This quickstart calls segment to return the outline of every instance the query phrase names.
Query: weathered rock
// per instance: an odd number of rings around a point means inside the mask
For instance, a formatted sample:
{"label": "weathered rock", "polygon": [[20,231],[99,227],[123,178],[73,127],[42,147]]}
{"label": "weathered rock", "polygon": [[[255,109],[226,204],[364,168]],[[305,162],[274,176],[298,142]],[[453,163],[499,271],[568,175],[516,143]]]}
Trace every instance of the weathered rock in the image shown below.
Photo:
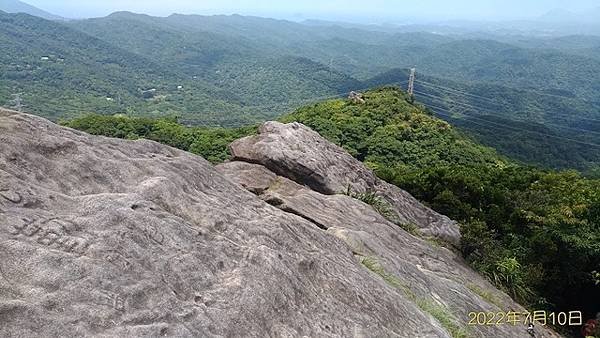
{"label": "weathered rock", "polygon": [[436,237],[455,245],[460,242],[460,233],[458,224],[447,217],[439,214],[424,205],[402,189],[378,179],[374,173],[341,148],[329,142],[307,127],[298,123],[283,124],[276,122],[267,122],[260,127],[258,135],[247,137],[234,142],[229,146],[234,160],[261,164],[276,174],[290,179],[323,194],[337,194],[347,191],[349,187],[353,192],[360,193],[370,191],[377,192],[389,202],[399,217],[400,222],[417,226],[423,234]]}
{"label": "weathered rock", "polygon": [[0,297],[0,337],[151,336],[203,337],[328,336],[372,336],[443,337],[448,335],[435,320],[420,310],[400,292],[361,266],[344,243],[305,220],[270,206],[216,172],[208,162],[199,157],[149,141],[127,141],[91,136],[58,126],[34,116],[4,111],[0,114]]}
{"label": "weathered rock", "polygon": [[[465,326],[468,311],[492,307],[459,284],[469,278],[499,297],[503,306],[519,307],[479,278],[447,250],[433,248],[386,221],[366,205],[343,196],[325,196],[275,176],[264,168],[229,165],[229,175],[237,168],[245,175],[259,172],[244,185],[258,195],[277,194],[298,216],[270,205],[220,173],[202,158],[150,141],[127,141],[87,135],[30,115],[0,110],[0,337],[161,337],[450,337],[448,330],[415,302],[416,298],[395,284],[368,270],[354,255],[375,256],[391,274],[410,283],[409,287],[419,296],[454,307],[451,312],[464,314],[455,320]],[[499,337],[523,336],[524,327],[474,328],[472,334]],[[300,198],[308,193],[316,201],[305,207],[290,199],[292,191]],[[305,216],[327,225],[325,231]],[[452,291],[457,300],[447,300]]]}
{"label": "weathered rock", "polygon": [[458,247],[461,238],[459,225],[447,217],[438,213],[421,203],[408,193],[394,185],[388,183],[382,180],[379,180],[374,190],[387,200],[401,218],[401,222],[408,224],[416,225],[424,236],[428,236],[435,237]]}
{"label": "weathered rock", "polygon": [[263,165],[278,175],[287,177],[299,183],[304,184],[316,191],[326,194],[335,194],[344,192],[349,187],[358,192],[363,192],[373,187],[378,181],[371,171],[341,148],[325,140],[317,133],[299,123],[282,124],[277,122],[267,122],[260,127],[258,135],[247,137],[234,142],[229,146],[234,159]]}
{"label": "weathered rock", "polygon": [[[471,337],[520,337],[526,335],[525,325],[514,326],[510,325],[492,326],[487,325],[467,326],[469,312],[496,313],[509,310],[521,312],[525,310],[471,269],[461,258],[451,251],[414,236],[387,220],[370,206],[350,197],[342,195],[325,195],[311,190],[283,177],[278,177],[262,190],[260,197],[287,212],[300,216],[344,241],[357,257],[379,265],[384,269],[389,283],[393,284],[416,304],[428,304],[446,312],[455,321],[456,329],[463,328]],[[256,165],[231,162],[216,167],[235,181],[252,181],[249,170],[234,171],[229,169],[250,166],[256,170]],[[553,332],[539,331],[546,337],[552,336]]]}
{"label": "weathered rock", "polygon": [[277,180],[277,176],[269,170],[260,165],[247,163],[248,162],[228,162],[218,166],[218,171],[230,178],[232,178],[239,184],[246,189],[255,194],[261,194],[266,190]]}

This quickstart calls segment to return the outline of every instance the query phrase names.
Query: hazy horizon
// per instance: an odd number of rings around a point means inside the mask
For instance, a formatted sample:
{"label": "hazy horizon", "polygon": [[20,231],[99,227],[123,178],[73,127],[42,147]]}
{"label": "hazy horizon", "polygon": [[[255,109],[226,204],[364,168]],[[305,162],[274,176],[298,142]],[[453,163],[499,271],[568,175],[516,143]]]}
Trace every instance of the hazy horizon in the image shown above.
{"label": "hazy horizon", "polygon": [[513,20],[537,18],[548,12],[556,9],[580,12],[600,6],[595,0],[574,0],[567,3],[560,0],[535,0],[526,2],[514,0],[499,1],[495,0],[459,0],[455,1],[423,0],[418,2],[383,0],[372,0],[367,4],[354,0],[337,0],[321,1],[311,0],[291,3],[268,0],[242,1],[224,0],[208,0],[199,2],[190,0],[175,0],[167,2],[154,0],[141,1],[131,0],[95,0],[83,2],[74,0],[26,0],[25,2],[54,14],[69,18],[101,17],[117,11],[128,11],[158,16],[167,16],[174,13],[211,15],[218,14],[230,14],[253,15],[295,20],[315,19],[330,20],[343,20],[353,22],[383,23],[398,20],[428,21],[437,20]]}

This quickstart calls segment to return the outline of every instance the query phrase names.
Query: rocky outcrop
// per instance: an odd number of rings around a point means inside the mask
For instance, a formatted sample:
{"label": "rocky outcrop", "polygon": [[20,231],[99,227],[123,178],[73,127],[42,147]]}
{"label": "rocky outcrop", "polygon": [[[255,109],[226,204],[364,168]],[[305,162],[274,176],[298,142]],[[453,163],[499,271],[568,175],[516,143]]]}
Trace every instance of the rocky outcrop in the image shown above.
{"label": "rocky outcrop", "polygon": [[[30,115],[0,110],[0,336],[5,337],[306,337],[449,337],[455,328],[466,327],[468,311],[522,309],[463,264],[450,250],[436,247],[408,233],[383,218],[368,205],[346,196],[322,194],[255,164],[236,162],[215,168],[200,157],[149,141],[127,141],[87,135]],[[472,337],[523,337],[525,326],[474,326],[467,330]],[[484,289],[497,300],[493,304],[476,293],[471,285]],[[441,309],[452,318],[451,327],[431,309]],[[540,329],[547,338],[553,333]]]}
{"label": "rocky outcrop", "polygon": [[[498,312],[515,311],[522,312],[526,311],[503,293],[498,291],[483,278],[466,265],[461,258],[452,251],[416,236],[410,234],[389,221],[370,206],[349,196],[321,194],[284,177],[277,176],[259,165],[241,162],[229,162],[217,166],[218,170],[242,185],[260,191],[258,197],[286,212],[300,216],[345,243],[359,261],[372,270],[426,313],[432,309],[446,314],[454,324],[444,327],[456,337],[497,337],[520,337],[526,334],[524,325],[474,326],[467,326],[469,312]],[[544,332],[548,337],[553,333]]]}
{"label": "rocky outcrop", "polygon": [[324,194],[338,194],[350,190],[356,193],[375,192],[387,200],[391,205],[401,223],[417,226],[424,235],[435,237],[456,245],[460,242],[459,227],[457,223],[425,206],[402,189],[378,179],[373,172],[341,148],[329,142],[307,127],[299,123],[284,124],[277,122],[268,122],[259,127],[259,134],[241,139],[231,144],[230,148],[234,160],[260,164],[275,173]]}

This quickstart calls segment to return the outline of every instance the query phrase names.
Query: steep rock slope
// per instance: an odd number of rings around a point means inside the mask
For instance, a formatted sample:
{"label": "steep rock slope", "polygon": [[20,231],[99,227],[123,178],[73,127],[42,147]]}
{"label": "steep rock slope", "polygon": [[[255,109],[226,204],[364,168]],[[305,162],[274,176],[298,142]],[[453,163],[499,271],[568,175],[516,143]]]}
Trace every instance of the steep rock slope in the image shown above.
{"label": "steep rock slope", "polygon": [[0,248],[2,271],[2,336],[22,335],[67,336],[91,335],[126,336],[245,336],[252,331],[256,336],[345,335],[373,333],[386,336],[398,331],[411,335],[423,332],[430,336],[444,336],[443,331],[409,302],[399,300],[396,292],[361,268],[344,245],[298,217],[289,215],[264,203],[218,174],[209,163],[198,157],[148,141],[130,142],[90,136],[55,126],[44,120],[30,116],[3,112],[0,122],[2,188],[2,240]]}
{"label": "steep rock slope", "polygon": [[[0,109],[0,324],[1,337],[78,336],[176,336],[180,337],[263,336],[448,337],[452,330],[415,300],[424,299],[438,306],[453,306],[457,326],[464,326],[467,311],[498,310],[459,282],[468,280],[493,293],[505,309],[523,310],[468,269],[449,251],[434,247],[384,220],[369,206],[348,197],[321,194],[282,178],[281,190],[273,191],[284,199],[294,191],[312,195],[316,207],[328,200],[332,214],[345,219],[327,218],[315,212],[326,232],[304,217],[312,212],[310,204],[287,202],[301,217],[269,205],[214,169],[202,158],[150,141],[126,141],[93,136],[55,125],[38,117]],[[513,337],[523,335],[524,326],[504,326],[499,327],[483,326],[470,329],[473,336]],[[375,258],[398,280],[407,280],[412,294],[373,267]],[[278,178],[256,164],[253,170],[263,171],[265,183]],[[454,300],[447,299],[454,292]]]}
{"label": "steep rock slope", "polygon": [[[434,314],[443,323],[446,330],[454,337],[519,337],[525,334],[523,326],[475,326],[465,327],[468,312],[482,312],[525,311],[521,307],[495,288],[470,268],[453,252],[406,232],[368,205],[351,197],[339,193],[346,185],[357,191],[372,189],[388,201],[402,222],[413,222],[420,227],[422,235],[448,240],[458,231],[457,225],[446,217],[428,209],[407,193],[378,179],[361,163],[302,124],[297,123],[283,124],[276,122],[267,122],[259,128],[259,135],[247,137],[234,142],[230,147],[234,160],[217,166],[218,170],[267,202],[287,212],[301,216],[347,244],[358,260],[404,294],[424,311]],[[543,332],[544,336],[553,336],[551,332]]]}

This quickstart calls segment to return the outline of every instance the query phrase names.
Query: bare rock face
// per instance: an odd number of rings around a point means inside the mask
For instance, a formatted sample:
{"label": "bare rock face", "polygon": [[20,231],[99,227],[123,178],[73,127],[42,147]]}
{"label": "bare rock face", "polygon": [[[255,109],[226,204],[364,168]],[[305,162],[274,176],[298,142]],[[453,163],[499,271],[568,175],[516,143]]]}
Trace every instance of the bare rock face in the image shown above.
{"label": "bare rock face", "polygon": [[277,174],[309,187],[313,190],[327,195],[338,194],[350,190],[357,193],[376,192],[387,200],[397,214],[400,222],[417,226],[423,234],[441,239],[456,246],[460,241],[460,231],[457,223],[425,206],[405,191],[376,177],[374,173],[341,148],[329,142],[307,127],[299,123],[284,124],[277,122],[268,122],[259,127],[259,134],[238,140],[229,146],[234,160],[260,164]]}
{"label": "bare rock face", "polygon": [[[523,310],[463,264],[453,253],[416,238],[382,217],[369,206],[346,196],[326,195],[300,185],[253,163],[228,163],[216,169],[200,157],[149,141],[127,141],[87,135],[30,115],[0,109],[0,337],[410,337],[449,337],[466,326],[469,311]],[[524,337],[525,325],[466,327],[472,337]],[[494,304],[472,291],[471,283],[493,294]],[[438,309],[452,318],[451,326],[431,309]],[[545,338],[554,333],[540,329]]]}
{"label": "bare rock face", "polygon": [[[283,177],[272,178],[266,185],[261,185],[260,198],[288,213],[298,215],[314,224],[329,234],[342,240],[360,261],[368,268],[375,271],[391,285],[399,290],[426,313],[433,310],[445,313],[454,324],[446,325],[446,329],[455,336],[482,337],[523,337],[527,335],[525,325],[467,326],[469,312],[495,313],[509,310],[521,312],[525,310],[475,272],[458,256],[450,250],[435,245],[419,237],[414,236],[389,221],[367,204],[345,195],[328,195],[322,194]],[[247,182],[254,179],[247,174],[257,170],[257,165],[240,162],[229,162],[217,166],[218,170],[237,182]],[[552,332],[541,329],[537,331],[545,337],[557,336]],[[257,182],[266,183],[262,178],[257,177]],[[231,168],[242,169],[237,172]]]}
{"label": "bare rock face", "polygon": [[349,185],[354,191],[363,192],[376,185],[377,179],[373,173],[341,148],[329,142],[307,127],[299,123],[284,124],[276,122],[266,122],[259,129],[259,135],[247,137],[234,142],[229,146],[234,159],[263,165],[275,173],[308,186],[314,190],[326,194],[334,194],[346,191]]}
{"label": "bare rock face", "polygon": [[0,118],[0,337],[72,337],[91,336],[114,337],[203,337],[402,336],[448,337],[444,329],[397,290],[361,266],[344,243],[303,219],[270,206],[217,172],[202,158],[149,141],[127,141],[91,136],[55,125],[41,118],[1,110]]}

